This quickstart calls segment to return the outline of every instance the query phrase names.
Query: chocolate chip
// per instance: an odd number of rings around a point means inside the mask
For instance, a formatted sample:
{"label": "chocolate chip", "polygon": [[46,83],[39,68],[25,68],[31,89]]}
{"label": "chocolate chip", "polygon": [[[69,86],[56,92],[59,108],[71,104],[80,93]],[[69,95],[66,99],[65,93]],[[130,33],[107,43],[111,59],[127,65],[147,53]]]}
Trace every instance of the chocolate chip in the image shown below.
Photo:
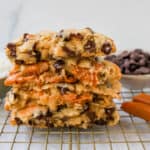
{"label": "chocolate chip", "polygon": [[40,120],[44,118],[43,114],[40,114],[40,115],[35,118],[39,120]]}
{"label": "chocolate chip", "polygon": [[41,53],[38,49],[37,51],[36,45],[37,47],[37,43],[36,42],[33,46],[33,51],[35,54],[36,60],[38,63],[41,59]]}
{"label": "chocolate chip", "polygon": [[68,93],[66,92],[71,91],[66,87],[58,87],[58,88],[60,91],[62,95]]}
{"label": "chocolate chip", "polygon": [[146,59],[144,58],[140,60],[139,61],[139,65],[141,66],[145,66],[146,64]]}
{"label": "chocolate chip", "polygon": [[38,63],[41,59],[41,52],[37,50],[33,50],[35,54],[36,60]]}
{"label": "chocolate chip", "polygon": [[133,72],[139,67],[135,64],[131,64],[129,67],[129,69],[132,73]]}
{"label": "chocolate chip", "polygon": [[16,116],[15,120],[17,124],[17,125],[21,125],[23,123],[22,120],[17,117]]}
{"label": "chocolate chip", "polygon": [[10,56],[15,57],[16,57],[16,45],[13,43],[9,43],[8,42],[7,47],[10,51]]}
{"label": "chocolate chip", "polygon": [[25,42],[29,40],[28,36],[29,34],[28,33],[24,33],[23,38],[24,43]]}
{"label": "chocolate chip", "polygon": [[71,73],[67,71],[65,73],[68,79],[69,78],[74,78],[74,75]]}
{"label": "chocolate chip", "polygon": [[95,93],[93,95],[93,102],[97,102],[99,98],[99,95]]}
{"label": "chocolate chip", "polygon": [[14,97],[15,100],[17,97],[19,97],[19,94],[15,93],[13,93]]}
{"label": "chocolate chip", "polygon": [[145,52],[140,49],[135,49],[135,50],[130,52],[126,51],[122,52],[122,53],[115,57],[111,57],[111,56],[106,57],[106,60],[109,60],[117,64],[120,68],[122,73],[127,74],[147,74],[149,73],[150,63],[150,54]]}
{"label": "chocolate chip", "polygon": [[53,128],[55,126],[53,124],[48,121],[47,120],[46,125],[48,128]]}
{"label": "chocolate chip", "polygon": [[37,124],[33,121],[35,120],[32,120],[32,119],[28,121],[28,124],[32,126],[35,126]]}
{"label": "chocolate chip", "polygon": [[76,38],[80,40],[84,40],[82,39],[84,38],[82,34],[78,33],[74,34],[75,33],[71,33],[70,36],[71,40],[72,38]]}
{"label": "chocolate chip", "polygon": [[53,66],[55,67],[56,71],[56,72],[60,72],[63,68],[63,67],[65,64],[66,63],[62,60],[60,59],[56,61],[55,62]]}
{"label": "chocolate chip", "polygon": [[110,107],[112,108],[105,108],[105,113],[108,115],[112,115],[115,110],[115,107]]}
{"label": "chocolate chip", "polygon": [[96,33],[89,27],[84,28],[88,30],[93,34]]}
{"label": "chocolate chip", "polygon": [[21,65],[25,63],[24,60],[15,60],[15,63],[19,65]]}
{"label": "chocolate chip", "polygon": [[47,117],[51,117],[52,116],[52,112],[49,110],[48,110],[46,115]]}
{"label": "chocolate chip", "polygon": [[102,45],[101,50],[104,54],[108,54],[107,55],[111,53],[112,48],[110,43],[108,42],[106,42]]}
{"label": "chocolate chip", "polygon": [[134,50],[135,53],[139,53],[139,54],[143,53],[142,49],[137,48],[137,49]]}
{"label": "chocolate chip", "polygon": [[63,52],[64,50],[68,55],[68,56],[72,57],[75,56],[75,52],[68,48],[69,47],[64,46],[63,48]]}
{"label": "chocolate chip", "polygon": [[103,119],[99,119],[101,120],[97,120],[96,119],[95,124],[100,125],[106,125],[107,123],[107,121]]}
{"label": "chocolate chip", "polygon": [[89,52],[95,52],[96,48],[96,44],[95,44],[94,40],[90,39],[90,41],[89,39],[85,45],[84,44],[84,49]]}
{"label": "chocolate chip", "polygon": [[98,94],[93,94],[93,100],[94,102],[97,101],[98,97]]}
{"label": "chocolate chip", "polygon": [[67,107],[67,105],[65,104],[63,105],[59,105],[57,108],[57,112],[58,112],[63,109]]}
{"label": "chocolate chip", "polygon": [[74,38],[81,40],[83,40],[84,36],[83,38],[82,34],[78,33],[70,33],[70,35],[69,35],[65,37],[64,36],[64,41],[67,41],[65,42],[72,40]]}

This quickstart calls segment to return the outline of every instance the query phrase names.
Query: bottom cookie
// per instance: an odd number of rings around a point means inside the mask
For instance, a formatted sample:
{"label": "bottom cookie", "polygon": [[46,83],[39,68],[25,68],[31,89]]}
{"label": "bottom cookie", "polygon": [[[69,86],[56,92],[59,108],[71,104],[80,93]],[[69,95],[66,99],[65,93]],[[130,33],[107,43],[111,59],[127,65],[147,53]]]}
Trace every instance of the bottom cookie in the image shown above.
{"label": "bottom cookie", "polygon": [[54,112],[50,112],[50,111],[47,106],[42,106],[35,104],[30,104],[24,108],[19,110],[14,110],[11,112],[11,116],[10,123],[13,125],[26,125],[41,128],[62,127],[73,127],[82,128],[86,129],[94,124],[101,125],[112,125],[110,126],[117,124],[119,120],[119,115],[117,111],[114,103],[112,101],[111,103],[102,105],[101,103],[95,102],[91,102],[83,105],[79,104],[75,104],[75,105],[69,107],[65,105],[59,106],[58,110]]}

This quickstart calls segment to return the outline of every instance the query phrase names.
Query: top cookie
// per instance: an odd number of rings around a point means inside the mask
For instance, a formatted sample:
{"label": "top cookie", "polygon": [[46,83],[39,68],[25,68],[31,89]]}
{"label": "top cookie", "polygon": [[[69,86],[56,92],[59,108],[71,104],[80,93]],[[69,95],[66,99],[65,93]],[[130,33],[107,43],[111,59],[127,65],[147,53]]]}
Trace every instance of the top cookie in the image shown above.
{"label": "top cookie", "polygon": [[62,30],[58,33],[57,33],[55,38],[52,39],[52,44],[50,54],[54,57],[71,57],[78,56],[85,57],[96,56],[100,56],[107,55],[113,52],[115,52],[116,48],[114,43],[113,40],[102,34],[96,33],[91,29],[90,28],[86,28],[84,29],[74,29]]}
{"label": "top cookie", "polygon": [[20,39],[15,42],[11,43],[8,43],[7,47],[6,48],[6,53],[9,58],[11,61],[16,63],[17,64],[33,64],[43,60],[49,61],[52,57],[58,59],[56,58],[81,57],[91,57],[107,55],[113,52],[115,52],[116,48],[114,43],[111,39],[104,35],[96,33],[89,28],[84,28],[86,29],[78,29],[80,30],[75,29],[61,30],[61,31],[57,33],[51,32],[45,32],[37,34],[24,34]]}

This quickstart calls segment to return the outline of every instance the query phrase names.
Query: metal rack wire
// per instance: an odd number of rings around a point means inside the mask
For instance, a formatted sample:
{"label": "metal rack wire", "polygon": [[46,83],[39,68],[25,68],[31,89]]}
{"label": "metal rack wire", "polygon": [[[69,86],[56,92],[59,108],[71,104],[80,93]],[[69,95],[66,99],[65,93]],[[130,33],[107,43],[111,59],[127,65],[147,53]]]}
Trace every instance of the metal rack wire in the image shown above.
{"label": "metal rack wire", "polygon": [[113,127],[101,126],[95,126],[91,128],[86,130],[80,129],[65,128],[65,129],[61,128],[57,129],[40,129],[25,127],[26,126],[11,127],[9,124],[9,114],[3,110],[3,104],[0,104],[0,149],[13,150],[17,150],[20,148],[21,150],[25,149],[30,150],[34,149],[39,150],[45,150],[49,149],[60,150],[80,150],[84,149],[89,150],[95,150],[99,149],[110,150],[125,150],[129,149],[134,150],[132,149],[141,150],[150,150],[150,123],[143,120],[130,115],[120,110],[120,106],[122,102],[130,100],[132,96],[141,92],[150,93],[150,89],[136,90],[131,90],[123,89],[121,93],[122,95],[122,101],[115,101],[117,105],[118,110],[120,113],[121,118],[119,124]]}

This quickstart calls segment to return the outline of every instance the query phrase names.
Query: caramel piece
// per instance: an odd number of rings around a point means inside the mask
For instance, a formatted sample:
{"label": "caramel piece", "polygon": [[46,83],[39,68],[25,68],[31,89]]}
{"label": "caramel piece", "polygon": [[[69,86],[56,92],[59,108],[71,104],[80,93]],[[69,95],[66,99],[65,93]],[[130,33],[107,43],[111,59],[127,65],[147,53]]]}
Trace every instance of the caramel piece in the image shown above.
{"label": "caramel piece", "polygon": [[143,93],[141,93],[133,97],[133,101],[137,102],[146,103],[144,104],[149,104],[150,106],[150,95]]}
{"label": "caramel piece", "polygon": [[124,102],[121,107],[124,111],[135,116],[142,118],[147,121],[150,121],[150,106],[146,104],[138,102]]}

